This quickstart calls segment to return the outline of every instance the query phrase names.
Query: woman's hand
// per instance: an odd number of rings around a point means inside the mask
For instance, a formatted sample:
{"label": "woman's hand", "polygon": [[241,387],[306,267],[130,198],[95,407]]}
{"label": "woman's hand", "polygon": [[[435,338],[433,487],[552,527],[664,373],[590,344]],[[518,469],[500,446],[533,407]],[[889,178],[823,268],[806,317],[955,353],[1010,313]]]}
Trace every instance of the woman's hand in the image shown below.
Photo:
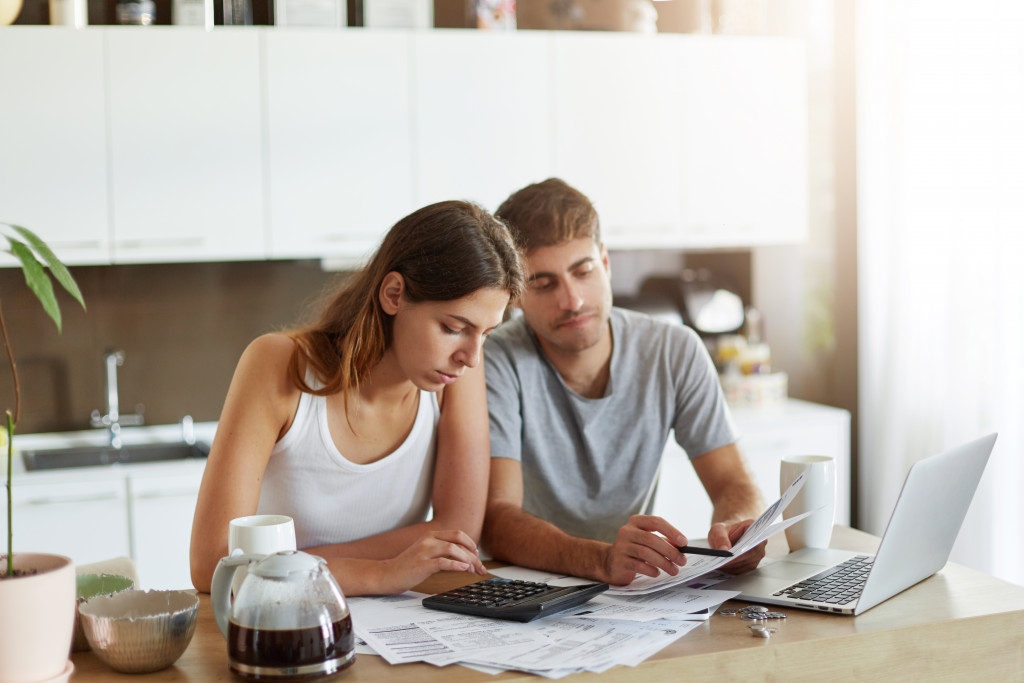
{"label": "woman's hand", "polygon": [[486,576],[487,571],[479,560],[477,546],[467,534],[458,530],[442,530],[428,532],[396,557],[382,561],[382,571],[379,577],[379,590],[381,594],[401,592],[418,584],[438,571],[462,571]]}

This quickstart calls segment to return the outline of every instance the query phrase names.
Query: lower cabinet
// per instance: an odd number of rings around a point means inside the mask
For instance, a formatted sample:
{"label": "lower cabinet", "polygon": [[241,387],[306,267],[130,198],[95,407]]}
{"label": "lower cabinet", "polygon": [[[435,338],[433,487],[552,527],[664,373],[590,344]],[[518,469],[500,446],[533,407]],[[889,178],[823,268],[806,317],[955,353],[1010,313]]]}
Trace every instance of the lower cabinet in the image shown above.
{"label": "lower cabinet", "polygon": [[[850,525],[850,417],[848,411],[789,398],[782,405],[762,408],[735,408],[732,413],[741,435],[738,444],[767,505],[779,498],[779,464],[782,458],[791,455],[827,455],[836,458],[837,487],[836,524]],[[664,452],[659,483],[654,500],[653,514],[663,517],[685,534],[694,538],[706,538],[712,514],[712,505],[685,452],[674,440],[670,439]]]}
{"label": "lower cabinet", "polygon": [[[136,563],[140,589],[190,589],[189,550],[193,516],[205,461],[168,465],[134,465],[107,471],[97,468],[65,471],[51,475],[20,474],[16,479],[13,510],[15,552],[45,552],[69,556],[77,566],[119,557],[131,557]],[[4,505],[0,518],[6,531],[7,514]]]}
{"label": "lower cabinet", "polygon": [[148,589],[179,589],[192,587],[189,563],[189,552],[192,524],[202,473],[201,469],[196,468],[190,472],[168,476],[132,477],[128,480],[131,506],[130,514],[132,547],[141,583]]}
{"label": "lower cabinet", "polygon": [[[12,515],[14,524],[14,553],[35,552],[52,553],[71,557],[75,564],[85,564],[130,554],[127,494],[123,477],[100,480],[87,480],[61,483],[33,484],[23,474],[20,481],[15,477]],[[0,516],[5,534],[7,527],[7,509],[4,505]],[[0,554],[6,554],[6,544]]]}

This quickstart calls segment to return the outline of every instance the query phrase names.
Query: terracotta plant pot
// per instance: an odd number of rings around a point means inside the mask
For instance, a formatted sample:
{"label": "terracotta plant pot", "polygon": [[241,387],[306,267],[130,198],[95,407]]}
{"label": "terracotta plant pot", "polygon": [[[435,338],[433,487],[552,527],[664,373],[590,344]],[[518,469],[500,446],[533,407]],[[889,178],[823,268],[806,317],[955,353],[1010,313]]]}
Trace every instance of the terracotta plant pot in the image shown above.
{"label": "terracotta plant pot", "polygon": [[14,553],[14,569],[36,569],[35,575],[0,579],[0,681],[7,683],[37,683],[55,678],[63,673],[69,665],[76,600],[76,580],[73,562],[70,558],[58,555],[33,553]]}
{"label": "terracotta plant pot", "polygon": [[0,26],[8,25],[12,23],[18,16],[22,7],[22,0],[0,0]]}

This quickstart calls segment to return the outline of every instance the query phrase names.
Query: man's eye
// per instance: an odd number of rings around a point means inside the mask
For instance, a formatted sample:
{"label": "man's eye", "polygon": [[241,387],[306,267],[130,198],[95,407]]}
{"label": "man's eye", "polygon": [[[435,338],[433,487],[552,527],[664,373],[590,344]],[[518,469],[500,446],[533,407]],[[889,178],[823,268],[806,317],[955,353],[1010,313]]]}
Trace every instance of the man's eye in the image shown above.
{"label": "man's eye", "polygon": [[547,280],[541,281],[539,280],[534,282],[530,285],[530,289],[534,291],[542,291],[547,290],[552,288],[553,284],[551,281]]}
{"label": "man's eye", "polygon": [[441,325],[444,333],[451,335],[458,335],[462,332],[460,330],[456,330],[443,323]]}

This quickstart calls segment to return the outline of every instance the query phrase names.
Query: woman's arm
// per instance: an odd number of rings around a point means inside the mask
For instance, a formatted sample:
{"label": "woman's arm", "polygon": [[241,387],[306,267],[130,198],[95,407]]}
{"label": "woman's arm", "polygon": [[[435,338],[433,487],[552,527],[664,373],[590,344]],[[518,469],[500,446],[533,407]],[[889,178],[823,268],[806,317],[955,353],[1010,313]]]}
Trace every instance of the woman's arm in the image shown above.
{"label": "woman's arm", "polygon": [[[475,557],[482,527],[490,465],[487,409],[483,365],[468,369],[457,382],[445,388],[437,435],[437,452],[432,496],[433,520],[396,529],[348,543],[310,548],[310,552],[323,556],[330,561],[342,558],[354,558],[383,560],[395,558],[428,533],[446,531],[462,531],[466,541],[458,544],[473,553],[473,567],[481,576],[487,572]],[[465,553],[457,552],[452,558],[466,560]]]}
{"label": "woman's arm", "polygon": [[295,343],[283,335],[272,334],[257,338],[243,352],[231,382],[202,479],[193,525],[190,552],[191,577],[195,588],[206,593],[210,590],[213,572],[219,560],[228,554],[228,527],[231,519],[256,513],[263,475],[274,444],[289,427],[298,404],[299,391],[287,378],[286,368]]}

